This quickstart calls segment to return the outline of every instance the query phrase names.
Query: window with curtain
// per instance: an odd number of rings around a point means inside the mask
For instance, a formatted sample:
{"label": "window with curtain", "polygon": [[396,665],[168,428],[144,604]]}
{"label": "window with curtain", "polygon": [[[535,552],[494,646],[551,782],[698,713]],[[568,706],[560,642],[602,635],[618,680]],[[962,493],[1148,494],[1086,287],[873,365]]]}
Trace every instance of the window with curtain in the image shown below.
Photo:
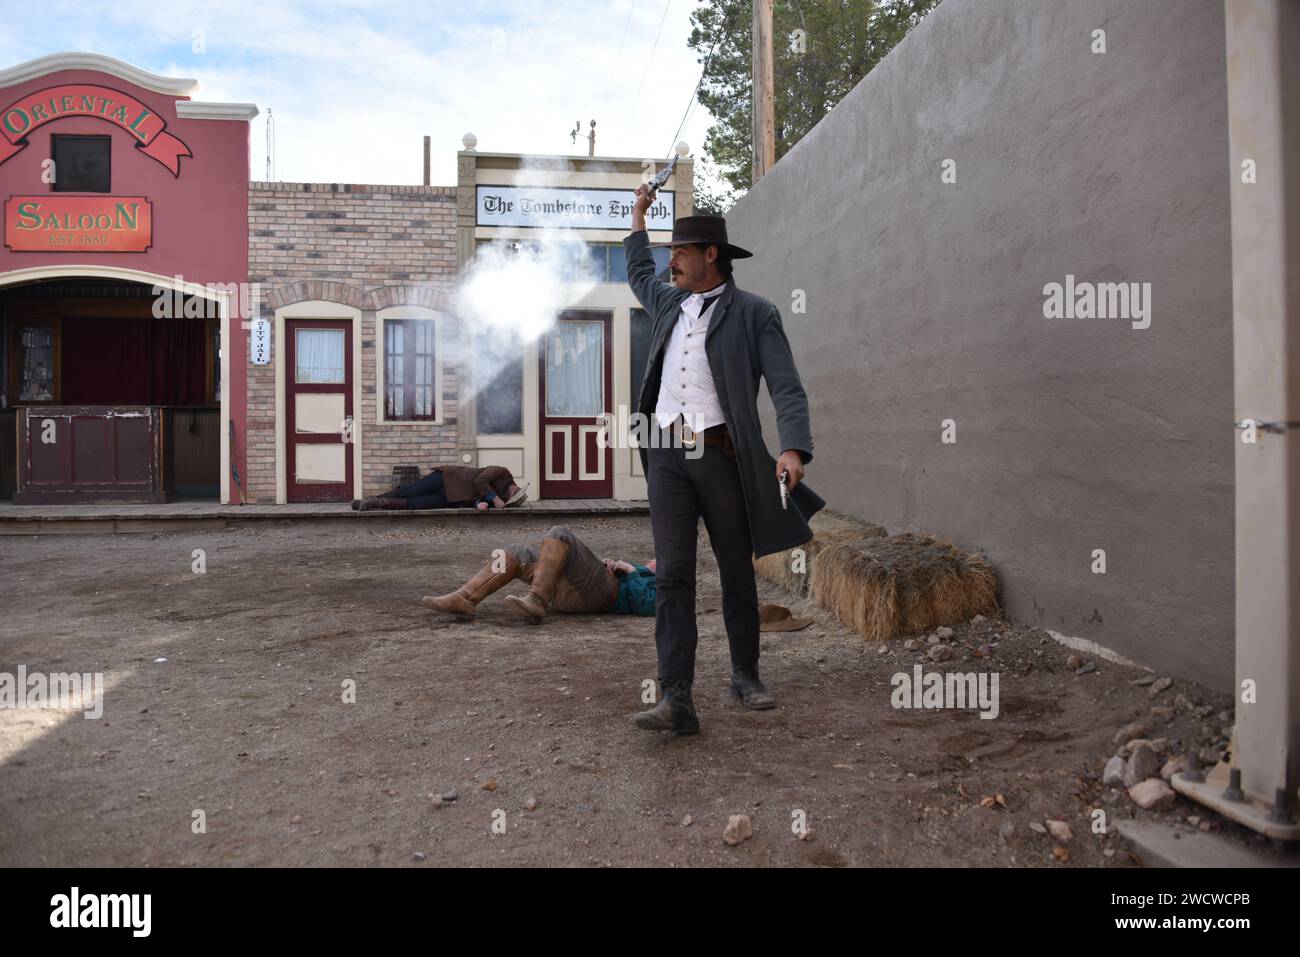
{"label": "window with curtain", "polygon": [[561,320],[547,336],[546,381],[546,415],[557,417],[594,417],[604,411],[603,322]]}
{"label": "window with curtain", "polygon": [[384,324],[385,352],[385,418],[389,420],[437,420],[436,343],[435,320],[386,320]]}
{"label": "window with curtain", "polygon": [[314,329],[297,329],[295,344],[295,381],[300,384],[341,384],[345,382],[344,352],[345,334],[340,330]]}

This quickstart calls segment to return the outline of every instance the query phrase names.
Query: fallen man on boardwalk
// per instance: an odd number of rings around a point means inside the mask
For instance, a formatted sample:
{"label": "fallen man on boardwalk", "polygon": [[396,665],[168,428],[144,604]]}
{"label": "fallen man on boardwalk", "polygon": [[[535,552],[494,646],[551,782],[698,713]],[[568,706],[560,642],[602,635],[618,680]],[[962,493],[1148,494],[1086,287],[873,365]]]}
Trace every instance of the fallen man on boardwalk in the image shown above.
{"label": "fallen man on boardwalk", "polygon": [[509,470],[500,466],[475,467],[465,466],[444,466],[435,469],[420,479],[377,496],[352,501],[353,510],[367,511],[376,509],[395,510],[443,508],[473,506],[480,510],[518,505],[528,499],[525,490],[516,484]]}

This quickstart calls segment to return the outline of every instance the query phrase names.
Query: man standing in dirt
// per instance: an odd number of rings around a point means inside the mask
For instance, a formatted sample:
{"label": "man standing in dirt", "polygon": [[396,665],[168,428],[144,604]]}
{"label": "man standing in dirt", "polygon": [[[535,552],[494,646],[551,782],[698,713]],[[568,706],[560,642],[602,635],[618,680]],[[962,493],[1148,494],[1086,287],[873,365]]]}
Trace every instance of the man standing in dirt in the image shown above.
{"label": "man standing in dirt", "polygon": [[[695,608],[698,520],[703,517],[719,569],[732,668],[730,691],[744,706],[761,711],[775,707],[775,699],[758,677],[759,616],[753,558],[800,546],[813,537],[807,520],[826,503],[801,480],[813,449],[807,401],[776,306],[759,296],[739,290],[732,276],[732,261],[752,254],[728,242],[724,218],[699,215],[676,220],[672,235],[671,284],[657,281],[645,219],[654,194],[644,185],[637,191],[630,236],[624,239],[630,288],[652,319],[651,346],[637,406],[653,434],[639,449],[647,481],[657,564],[656,641],[661,698],[654,708],[632,716],[639,728],[693,734],[700,728],[692,697],[697,637]],[[757,407],[759,377],[765,379],[775,410],[782,455],[774,461],[764,442]]]}

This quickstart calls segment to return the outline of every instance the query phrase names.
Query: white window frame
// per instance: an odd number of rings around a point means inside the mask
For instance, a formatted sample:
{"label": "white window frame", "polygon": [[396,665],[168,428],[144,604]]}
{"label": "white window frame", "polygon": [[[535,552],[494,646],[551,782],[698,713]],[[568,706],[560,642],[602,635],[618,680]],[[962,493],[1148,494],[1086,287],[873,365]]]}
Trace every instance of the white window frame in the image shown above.
{"label": "white window frame", "polygon": [[[410,426],[423,427],[446,424],[443,393],[444,339],[445,314],[427,307],[408,305],[401,305],[381,309],[376,314],[375,360],[376,372],[376,423],[388,426]],[[435,419],[387,419],[386,414],[386,336],[385,323],[391,320],[413,320],[432,321],[434,325],[434,346],[435,352],[434,375]]]}

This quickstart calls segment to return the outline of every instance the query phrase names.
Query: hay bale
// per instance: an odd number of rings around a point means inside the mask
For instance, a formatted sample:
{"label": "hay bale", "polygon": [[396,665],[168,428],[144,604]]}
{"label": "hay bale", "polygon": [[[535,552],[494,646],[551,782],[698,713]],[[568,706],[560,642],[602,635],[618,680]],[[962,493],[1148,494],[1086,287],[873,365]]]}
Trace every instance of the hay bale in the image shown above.
{"label": "hay bale", "polygon": [[815,515],[809,523],[813,533],[813,539],[799,547],[803,552],[801,563],[796,561],[795,548],[754,559],[753,563],[757,574],[787,590],[797,597],[807,597],[812,570],[817,556],[829,546],[843,542],[850,542],[888,535],[887,531],[882,527],[823,509]]}
{"label": "hay bale", "polygon": [[980,613],[992,617],[998,613],[996,576],[984,558],[968,553],[932,535],[905,533],[900,535],[834,543],[821,551],[810,575],[810,597],[874,644],[895,637],[920,634],[942,625],[956,625]]}

